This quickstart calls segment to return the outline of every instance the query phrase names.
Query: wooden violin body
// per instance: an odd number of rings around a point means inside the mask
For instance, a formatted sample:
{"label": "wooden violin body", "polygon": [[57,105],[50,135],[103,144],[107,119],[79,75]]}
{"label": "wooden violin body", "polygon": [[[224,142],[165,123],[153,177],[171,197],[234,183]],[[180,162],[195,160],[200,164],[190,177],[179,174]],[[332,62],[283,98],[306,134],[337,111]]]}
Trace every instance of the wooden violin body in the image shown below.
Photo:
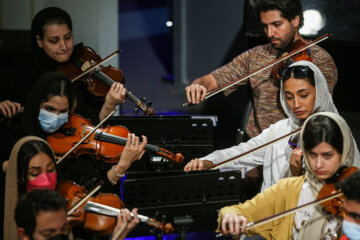
{"label": "wooden violin body", "polygon": [[[91,124],[90,121],[78,115],[74,114],[69,117],[68,122],[58,131],[52,135],[48,136],[47,140],[50,145],[56,154],[61,155],[66,153],[89,132],[94,128]],[[77,148],[73,151],[72,156],[76,157],[83,154],[95,154],[98,158],[110,163],[115,163],[119,161],[124,147],[119,145],[95,140],[95,133],[93,133]],[[108,133],[114,134],[118,136],[127,137],[128,133],[128,129],[122,126],[109,126],[105,128],[101,128],[98,130]]]}
{"label": "wooden violin body", "polygon": [[[93,133],[74,150],[70,156],[74,156],[76,157],[83,154],[95,154],[98,158],[110,163],[115,163],[120,160],[121,154],[127,141],[129,130],[122,126],[108,126],[104,128],[100,128],[95,132]],[[94,128],[91,124],[90,121],[76,114],[72,114],[69,118],[68,122],[59,130],[46,138],[49,144],[57,155],[64,155],[76,144]],[[182,163],[184,159],[183,155],[180,153],[174,154],[167,150],[153,145],[147,144],[144,149],[155,153],[167,159],[176,163]]]}
{"label": "wooden violin body", "polygon": [[[100,97],[105,97],[113,83],[118,82],[123,84],[125,83],[125,79],[121,70],[112,66],[104,67],[99,64],[106,60],[101,59],[92,48],[84,46],[77,55],[73,56],[70,61],[59,66],[58,65],[57,71],[62,72],[70,78],[72,83],[76,86],[81,85],[85,85],[88,90],[95,96]],[[149,106],[153,103],[150,102],[147,104],[144,103],[145,100],[140,100],[134,95],[130,92],[126,90],[126,97],[135,103],[136,107],[136,111],[142,110],[146,115],[154,115],[154,110]]]}
{"label": "wooden violin body", "polygon": [[[313,58],[311,57],[310,56],[310,49],[308,48],[306,49],[279,63],[273,66],[271,73],[271,78],[276,79],[280,79],[280,71],[295,62],[300,61],[308,61],[313,62]],[[299,39],[294,42],[289,50],[289,52],[292,52],[302,48],[303,47],[307,45],[300,39]],[[287,56],[288,52],[284,52],[282,56]]]}
{"label": "wooden violin body", "polygon": [[104,67],[100,66],[99,68],[80,78],[76,78],[93,65],[100,63],[102,60],[100,56],[90,47],[85,46],[81,48],[78,54],[72,57],[70,61],[61,65],[56,69],[60,72],[62,72],[70,78],[68,79],[77,79],[72,83],[76,86],[81,85],[81,84],[85,85],[90,92],[94,95],[100,97],[104,97],[109,90],[110,86],[105,82],[100,79],[100,71],[105,74],[109,77],[116,82],[125,83],[125,79],[121,70],[110,65],[108,67]]}
{"label": "wooden violin body", "polygon": [[[108,216],[91,213],[84,211],[84,207],[87,201],[91,201],[93,202],[102,204],[116,208],[124,208],[125,206],[121,199],[117,195],[109,193],[100,193],[95,197],[90,197],[70,214],[68,214],[67,218],[69,223],[71,227],[78,226],[83,226],[84,230],[90,231],[97,235],[106,235],[110,234],[113,230],[116,224],[116,219]],[[67,209],[68,211],[73,208],[76,204],[86,196],[88,192],[85,188],[78,185],[69,181],[65,181],[58,184],[58,191],[65,199],[67,203]]]}

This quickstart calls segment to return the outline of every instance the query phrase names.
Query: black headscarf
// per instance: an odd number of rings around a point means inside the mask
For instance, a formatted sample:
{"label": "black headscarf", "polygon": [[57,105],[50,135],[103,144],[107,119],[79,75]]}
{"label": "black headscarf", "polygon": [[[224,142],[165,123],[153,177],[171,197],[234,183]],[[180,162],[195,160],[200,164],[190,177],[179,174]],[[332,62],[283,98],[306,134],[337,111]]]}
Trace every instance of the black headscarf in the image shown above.
{"label": "black headscarf", "polygon": [[69,79],[65,74],[58,72],[48,72],[39,79],[35,84],[29,93],[26,104],[24,110],[22,122],[24,131],[26,135],[34,135],[45,139],[47,135],[41,128],[38,119],[40,108],[41,103],[48,101],[50,97],[55,96],[67,96],[69,102],[70,110],[73,110],[76,103],[76,99],[73,87]]}
{"label": "black headscarf", "polygon": [[47,72],[56,70],[58,63],[47,55],[42,48],[37,45],[37,41],[36,36],[37,35],[43,38],[44,34],[44,25],[49,24],[66,24],[71,31],[72,29],[72,22],[70,17],[68,13],[61,9],[57,7],[49,7],[44,9],[37,13],[32,22],[31,29],[31,43],[32,49],[37,66],[42,73],[46,73]]}

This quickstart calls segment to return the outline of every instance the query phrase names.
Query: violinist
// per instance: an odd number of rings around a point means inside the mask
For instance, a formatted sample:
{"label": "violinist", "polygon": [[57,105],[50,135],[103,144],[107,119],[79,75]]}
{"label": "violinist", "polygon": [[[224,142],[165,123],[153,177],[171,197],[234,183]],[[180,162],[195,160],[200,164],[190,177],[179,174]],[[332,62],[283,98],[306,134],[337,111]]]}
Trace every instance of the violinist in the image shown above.
{"label": "violinist", "polygon": [[17,200],[17,198],[34,189],[40,189],[45,188],[54,191],[56,187],[58,169],[56,165],[54,153],[49,145],[41,138],[32,136],[28,136],[19,140],[13,147],[9,160],[9,164],[7,169],[5,191],[5,206],[0,206],[5,209],[4,226],[4,239],[15,239],[16,233],[16,227],[13,221],[14,217],[14,212]]}
{"label": "violinist", "polygon": [[[76,104],[76,100],[72,85],[69,80],[64,74],[57,72],[49,72],[38,80],[29,94],[27,102],[22,117],[22,121],[8,129],[0,137],[0,148],[2,172],[2,178],[7,170],[8,159],[10,155],[9,151],[15,144],[17,140],[24,136],[33,135],[45,139],[50,134],[58,129],[67,122],[68,117],[73,111]],[[127,144],[122,153],[120,160],[117,164],[112,166],[102,161],[97,160],[93,155],[83,155],[76,159],[66,159],[60,164],[59,169],[62,173],[59,180],[71,180],[83,186],[93,179],[98,180],[103,179],[105,183],[102,189],[103,192],[111,192],[118,193],[119,189],[118,183],[121,175],[128,169],[133,161],[140,159],[144,152],[144,148],[147,143],[147,138],[143,136],[143,143],[139,146],[139,138],[132,134],[129,134]]]}
{"label": "violinist", "polygon": [[218,224],[218,229],[227,234],[233,234],[238,236],[242,233],[249,235],[259,234],[267,239],[333,239],[341,235],[341,219],[336,215],[328,214],[323,211],[323,208],[318,205],[312,205],[295,212],[295,213],[247,230],[247,223],[265,218],[292,208],[312,201],[316,199],[319,192],[327,182],[333,181],[335,176],[345,168],[354,165],[355,147],[354,140],[350,130],[344,119],[335,113],[324,112],[315,114],[308,118],[305,122],[301,132],[301,141],[306,169],[306,173],[302,176],[283,179],[271,187],[260,193],[252,199],[240,204],[222,208],[219,213]]}
{"label": "violinist", "polygon": [[[8,129],[6,133],[2,134],[0,138],[0,145],[1,163],[4,173],[6,170],[7,160],[9,156],[9,149],[11,149],[17,140],[24,136],[31,135],[37,136],[44,139],[50,134],[54,132],[67,122],[68,118],[72,113],[76,105],[76,100],[73,88],[69,80],[63,73],[55,72],[49,72],[43,76],[38,80],[29,94],[23,115],[21,123]],[[89,179],[96,178],[107,175],[105,180],[110,189],[120,180],[119,175],[124,173],[134,160],[140,159],[144,151],[144,147],[147,143],[147,138],[143,136],[141,146],[139,143],[139,138],[133,134],[129,134],[127,144],[117,165],[109,170],[110,166],[96,159],[90,155],[79,156],[79,158],[73,161],[63,161],[60,167],[63,173],[62,180],[72,180],[83,186]]]}
{"label": "violinist", "polygon": [[[260,135],[238,145],[225,149],[216,151],[204,157],[192,160],[185,166],[184,170],[199,170],[211,168],[215,164],[265,144],[270,141],[293,131],[300,127],[302,124],[312,113],[325,111],[337,113],[337,110],[333,102],[326,83],[325,77],[316,65],[308,61],[298,61],[291,65],[282,72],[280,99],[282,107],[288,118],[279,121],[263,131]],[[287,137],[271,145],[262,148],[237,160],[234,162],[224,166],[220,169],[227,170],[236,169],[240,167],[245,167],[250,170],[259,165],[263,165],[263,173],[264,179],[262,185],[261,191],[276,183],[279,179],[294,175],[300,175],[302,169],[300,149],[295,149],[289,144],[289,140],[301,148],[298,137]],[[360,155],[356,148],[356,156]],[[360,166],[360,160],[355,165]]]}
{"label": "violinist", "polygon": [[[266,65],[279,57],[291,47],[293,42],[299,39],[304,42],[307,41],[300,35],[299,30],[303,25],[303,17],[302,8],[300,0],[259,0],[256,7],[258,17],[259,17],[265,33],[270,43],[268,44],[255,47],[237,56],[229,63],[217,69],[210,73],[196,79],[188,86],[185,89],[188,101],[196,105],[205,98],[206,94],[228,83],[238,79],[254,70]],[[279,81],[270,77],[271,68],[263,71],[251,77],[241,84],[249,83],[252,89],[253,101],[253,108],[248,121],[246,132],[250,139],[258,135],[272,124],[286,117],[280,106],[279,91]],[[310,48],[310,55],[327,80],[329,90],[331,94],[337,81],[337,68],[331,56],[323,49],[316,45]],[[236,85],[224,91],[226,96],[235,91],[239,85]]]}
{"label": "violinist", "polygon": [[356,240],[360,239],[360,187],[359,189],[360,183],[360,171],[358,170],[340,183],[340,186],[344,196],[343,210],[345,211],[345,216],[342,224],[342,228],[344,235],[340,240]]}
{"label": "violinist", "polygon": [[[15,219],[17,226],[17,231],[18,235],[21,240],[29,240],[27,239],[41,240],[45,239],[50,240],[65,240],[70,239],[69,236],[68,226],[66,216],[66,205],[61,195],[56,192],[51,191],[47,189],[40,190],[34,190],[22,196],[16,206]],[[137,217],[136,210],[131,212],[134,214],[134,218],[130,220],[130,215],[128,210],[124,209],[118,215],[118,221],[114,233],[120,228],[125,221],[129,220],[130,222],[127,226],[123,234],[116,240],[121,240],[136,226],[139,221]],[[10,239],[17,239],[15,236]]]}
{"label": "violinist", "polygon": [[[44,74],[51,71],[56,71],[59,65],[64,64],[68,62],[81,51],[83,44],[74,45],[73,40],[72,21],[68,13],[61,9],[56,7],[50,7],[44,9],[37,13],[32,22],[31,27],[31,43],[32,51],[31,56],[24,56],[24,60],[17,64],[12,75],[7,77],[4,81],[5,86],[2,87],[0,97],[0,111],[6,116],[11,116],[17,113],[25,103],[27,94],[37,80]],[[76,87],[77,106],[75,112],[83,117],[90,118],[93,124],[97,123],[114,110],[117,105],[125,102],[125,94],[126,90],[121,83],[114,83],[105,98],[105,102],[100,101],[93,96],[89,91],[82,87]]]}

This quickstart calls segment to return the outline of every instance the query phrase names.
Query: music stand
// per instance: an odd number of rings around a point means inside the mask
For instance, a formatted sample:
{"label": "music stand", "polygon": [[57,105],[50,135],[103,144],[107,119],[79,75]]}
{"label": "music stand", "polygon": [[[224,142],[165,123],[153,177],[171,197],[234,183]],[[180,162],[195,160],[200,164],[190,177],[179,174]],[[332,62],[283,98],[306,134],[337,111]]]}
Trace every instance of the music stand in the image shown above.
{"label": "music stand", "polygon": [[[185,161],[181,164],[172,164],[168,162],[164,165],[158,158],[151,155],[147,164],[143,161],[134,162],[129,170],[130,171],[148,171],[173,170],[182,170],[188,161],[194,158],[204,156],[217,149],[215,128],[216,124],[216,117],[212,116],[201,116],[203,117],[186,115],[182,116],[163,116],[122,116],[112,117],[105,123],[112,125],[122,125],[128,128],[130,132],[135,134],[138,136],[145,135],[148,139],[148,143],[168,150],[174,153],[181,152],[184,156]],[[144,158],[148,157],[147,154]]]}
{"label": "music stand", "polygon": [[[186,172],[180,171],[176,174],[171,175],[167,172],[153,173],[151,178],[147,172],[147,177],[131,179],[127,179],[123,185],[123,200],[127,208],[131,209],[135,207],[139,208],[139,213],[150,217],[157,216],[161,216],[161,221],[169,222],[173,222],[177,230],[181,236],[186,236],[185,232],[190,231],[197,231],[212,230],[216,229],[218,210],[222,207],[239,203],[245,200],[244,190],[242,186],[245,174],[245,168],[235,171],[220,172],[218,171],[202,171]],[[148,235],[145,230],[134,229],[134,235]]]}

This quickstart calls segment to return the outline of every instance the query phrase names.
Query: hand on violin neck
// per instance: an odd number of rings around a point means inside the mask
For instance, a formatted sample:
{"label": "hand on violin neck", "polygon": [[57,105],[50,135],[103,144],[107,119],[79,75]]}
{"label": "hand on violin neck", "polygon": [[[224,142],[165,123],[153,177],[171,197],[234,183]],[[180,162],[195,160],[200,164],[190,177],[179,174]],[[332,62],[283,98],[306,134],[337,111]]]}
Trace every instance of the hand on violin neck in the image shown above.
{"label": "hand on violin neck", "polygon": [[129,133],[128,136],[126,144],[121,155],[120,161],[118,162],[117,166],[128,169],[134,161],[141,159],[141,158],[145,152],[144,148],[147,144],[147,137],[143,135],[141,145],[140,143],[140,139],[134,134]]}
{"label": "hand on violin neck", "polygon": [[[128,209],[124,208],[122,209],[120,209],[120,211],[118,214],[117,219],[117,223],[114,229],[113,234],[114,235],[116,235],[117,232],[122,230],[122,232],[118,238],[115,240],[120,240],[124,239],[127,235],[140,221],[137,214],[137,208],[134,208],[131,212],[133,216],[133,218],[131,215]],[[126,225],[126,226],[124,225],[125,223]],[[125,227],[124,228],[124,229],[121,228]]]}
{"label": "hand on violin neck", "polygon": [[201,160],[197,158],[194,159],[187,163],[185,167],[184,166],[184,171],[192,171],[207,170],[213,167],[214,166],[213,162],[212,162],[208,160]]}
{"label": "hand on violin neck", "polygon": [[122,83],[115,82],[111,87],[109,91],[106,96],[105,101],[99,115],[100,119],[101,120],[105,118],[105,116],[106,116],[114,110],[116,106],[125,102],[126,87],[125,89]]}

